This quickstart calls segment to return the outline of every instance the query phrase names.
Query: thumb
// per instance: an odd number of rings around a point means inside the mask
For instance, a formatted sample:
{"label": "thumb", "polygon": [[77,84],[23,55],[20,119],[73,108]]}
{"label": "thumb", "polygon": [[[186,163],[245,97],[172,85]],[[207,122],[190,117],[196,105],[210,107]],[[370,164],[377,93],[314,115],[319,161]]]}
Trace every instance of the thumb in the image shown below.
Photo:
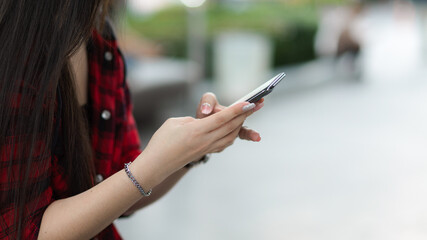
{"label": "thumb", "polygon": [[217,100],[215,94],[208,92],[210,93],[205,93],[202,97],[199,104],[196,115],[197,118],[202,118],[207,116],[211,114],[215,108],[217,104]]}

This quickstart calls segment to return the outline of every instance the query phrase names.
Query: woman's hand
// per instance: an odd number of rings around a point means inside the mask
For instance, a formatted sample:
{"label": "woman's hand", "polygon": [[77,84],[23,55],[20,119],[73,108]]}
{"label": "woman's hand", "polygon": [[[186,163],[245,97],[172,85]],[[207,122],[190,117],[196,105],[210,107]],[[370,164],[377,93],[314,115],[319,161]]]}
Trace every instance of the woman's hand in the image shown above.
{"label": "woman's hand", "polygon": [[[132,174],[144,190],[148,191],[158,185],[186,164],[208,153],[220,151],[232,144],[239,132],[244,121],[254,110],[256,104],[239,103],[202,119],[196,119],[189,117],[168,119],[153,136],[145,150],[134,160],[130,167]],[[124,171],[122,170],[86,191],[71,197],[57,200],[50,204],[44,213],[40,229],[39,239],[89,239],[93,237],[117,218],[141,200],[142,196]]]}
{"label": "woman's hand", "polygon": [[[238,135],[245,119],[254,112],[257,105],[246,103],[240,103],[224,109],[202,119],[195,119],[191,117],[175,118],[168,119],[158,130],[154,135],[143,152],[132,165],[132,168],[136,170],[143,165],[145,170],[136,175],[144,176],[148,174],[156,173],[156,177],[150,183],[146,183],[145,189],[150,189],[160,183],[167,177],[187,164],[209,153],[220,152],[232,144]],[[143,179],[139,179],[143,183]]]}
{"label": "woman's hand", "polygon": [[[215,94],[209,92],[204,94],[201,99],[196,113],[196,118],[201,119],[221,111],[222,110],[226,108],[226,107],[219,104],[215,95]],[[239,137],[244,140],[246,140],[258,142],[261,140],[260,135],[259,133],[253,130],[246,127],[241,127],[240,131],[239,132]],[[255,112],[261,109],[264,105],[264,99],[261,99],[261,100],[257,102],[254,111]]]}

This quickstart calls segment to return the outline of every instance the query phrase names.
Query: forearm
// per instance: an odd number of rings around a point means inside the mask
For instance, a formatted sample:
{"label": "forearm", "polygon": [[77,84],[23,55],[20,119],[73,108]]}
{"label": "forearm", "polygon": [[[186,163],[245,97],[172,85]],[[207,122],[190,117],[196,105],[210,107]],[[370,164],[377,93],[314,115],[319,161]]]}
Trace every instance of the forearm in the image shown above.
{"label": "forearm", "polygon": [[140,209],[145,207],[158,200],[171,190],[177,183],[188,171],[188,169],[184,168],[182,168],[182,169],[178,171],[170,176],[164,181],[153,189],[153,193],[148,197],[142,198],[135,204],[129,209],[126,211],[124,215],[129,215]]}
{"label": "forearm", "polygon": [[[39,235],[39,239],[89,239],[93,237],[104,229],[128,209],[142,198],[142,195],[129,179],[124,170],[122,170],[101,182],[101,183],[82,193],[72,197],[56,201],[49,205],[43,216]],[[158,177],[162,174],[149,166],[153,166],[145,159],[140,159],[144,161],[135,161],[131,166],[131,171],[136,176],[143,176],[144,182],[139,180],[143,188],[148,190],[160,183],[162,179]],[[136,167],[138,162],[140,166]]]}
{"label": "forearm", "polygon": [[[243,103],[238,103],[211,116],[203,119],[196,119],[189,117],[168,119],[153,136],[143,153],[137,157],[130,167],[131,172],[144,190],[148,191],[162,182],[167,178],[190,162],[208,153],[219,152],[223,150],[234,142],[245,119],[252,114],[255,104]],[[122,170],[85,192],[69,198],[57,201],[49,205],[43,216],[39,235],[39,239],[88,239],[96,235],[140,200],[142,195],[128,178],[126,173]]]}

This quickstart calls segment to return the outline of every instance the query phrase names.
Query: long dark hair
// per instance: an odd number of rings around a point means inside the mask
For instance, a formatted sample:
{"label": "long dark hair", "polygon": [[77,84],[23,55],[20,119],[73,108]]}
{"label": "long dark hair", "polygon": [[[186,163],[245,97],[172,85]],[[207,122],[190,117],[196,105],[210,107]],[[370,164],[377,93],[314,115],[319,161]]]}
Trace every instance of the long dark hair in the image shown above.
{"label": "long dark hair", "polygon": [[[94,27],[101,26],[107,10],[109,0],[0,0],[0,165],[0,169],[7,166],[8,171],[7,176],[9,187],[0,186],[0,211],[9,206],[15,207],[13,237],[19,239],[23,237],[22,233],[27,211],[31,212],[31,209],[24,210],[28,203],[48,187],[50,179],[48,173],[51,162],[55,121],[60,121],[63,138],[64,151],[63,162],[70,184],[70,196],[79,193],[93,186],[93,167],[89,137],[80,108],[77,101],[73,77],[70,67],[69,59],[82,43],[88,40]],[[57,106],[57,96],[60,94],[62,106]],[[28,180],[35,175],[40,179],[36,182]],[[58,107],[62,109],[60,117],[57,111]]]}

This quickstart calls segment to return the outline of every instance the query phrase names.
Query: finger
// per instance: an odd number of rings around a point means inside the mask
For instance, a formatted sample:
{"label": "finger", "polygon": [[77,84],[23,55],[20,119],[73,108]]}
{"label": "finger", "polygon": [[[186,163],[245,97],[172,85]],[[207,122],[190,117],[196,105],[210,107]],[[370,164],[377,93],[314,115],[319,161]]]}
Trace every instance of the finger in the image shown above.
{"label": "finger", "polygon": [[220,152],[222,151],[233,144],[238,135],[242,125],[239,125],[239,126],[227,135],[215,142],[211,145],[213,150],[210,152]]}
{"label": "finger", "polygon": [[257,132],[253,130],[246,127],[242,127],[239,132],[239,138],[243,140],[246,140],[258,142],[261,140],[260,134]]}
{"label": "finger", "polygon": [[198,118],[202,118],[207,116],[211,114],[215,108],[218,103],[217,104],[217,100],[215,94],[208,92],[203,95],[200,101],[197,109],[196,116]]}
{"label": "finger", "polygon": [[228,107],[223,110],[208,117],[199,120],[202,122],[201,128],[202,126],[204,130],[206,132],[210,132],[221,127],[232,120],[241,115],[243,115],[243,120],[252,113],[256,105],[255,104],[251,104],[247,102],[242,102],[244,103],[239,103],[232,106]]}
{"label": "finger", "polygon": [[254,107],[254,112],[256,112],[262,108],[263,108],[264,104],[262,101],[261,103],[257,103],[255,109]]}
{"label": "finger", "polygon": [[259,104],[264,102],[264,98],[262,98],[257,102],[255,103]]}
{"label": "finger", "polygon": [[233,119],[225,124],[220,126],[219,128],[212,131],[209,135],[210,138],[214,141],[217,139],[223,138],[232,132],[237,128],[238,128],[240,132],[240,129],[247,117],[251,114],[252,114],[252,111],[249,112],[245,114],[242,114]]}
{"label": "finger", "polygon": [[221,111],[225,109],[226,107],[222,105],[219,104],[218,103],[214,109],[213,113],[216,113]]}
{"label": "finger", "polygon": [[[256,104],[256,107],[254,111],[255,112],[261,109],[264,105],[265,104],[261,104],[264,102],[264,98],[260,99],[258,102],[254,103]],[[217,103],[216,107],[214,109],[213,113],[216,113],[221,111],[226,108],[226,107]]]}

